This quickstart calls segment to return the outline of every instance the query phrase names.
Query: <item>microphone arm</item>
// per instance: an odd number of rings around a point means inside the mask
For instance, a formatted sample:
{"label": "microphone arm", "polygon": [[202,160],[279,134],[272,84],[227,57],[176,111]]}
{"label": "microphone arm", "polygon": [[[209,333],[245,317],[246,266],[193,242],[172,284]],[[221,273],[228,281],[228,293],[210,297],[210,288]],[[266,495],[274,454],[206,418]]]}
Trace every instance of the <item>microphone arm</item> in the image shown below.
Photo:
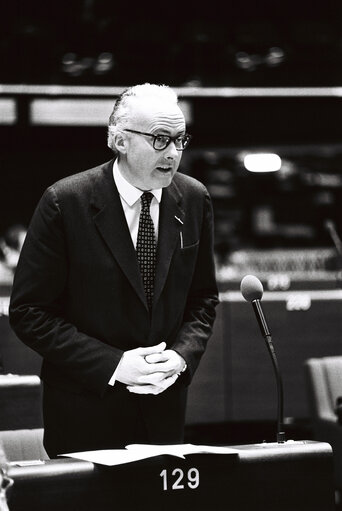
{"label": "microphone arm", "polygon": [[282,379],[276,355],[272,341],[272,338],[262,309],[260,299],[256,299],[251,302],[262,334],[265,340],[268,351],[270,355],[276,379],[277,387],[277,442],[282,443],[286,442],[285,433],[283,430],[284,414],[284,408],[283,385]]}
{"label": "microphone arm", "polygon": [[342,242],[338,234],[336,229],[335,224],[332,220],[326,220],[325,224],[325,228],[326,228],[332,240],[336,250],[338,258],[337,259],[337,267],[336,278],[337,284],[340,288],[341,287],[342,281]]}
{"label": "microphone arm", "polygon": [[342,259],[342,242],[338,234],[336,229],[335,224],[332,220],[326,220],[325,225],[326,229],[327,229],[335,247],[338,254],[341,259]]}

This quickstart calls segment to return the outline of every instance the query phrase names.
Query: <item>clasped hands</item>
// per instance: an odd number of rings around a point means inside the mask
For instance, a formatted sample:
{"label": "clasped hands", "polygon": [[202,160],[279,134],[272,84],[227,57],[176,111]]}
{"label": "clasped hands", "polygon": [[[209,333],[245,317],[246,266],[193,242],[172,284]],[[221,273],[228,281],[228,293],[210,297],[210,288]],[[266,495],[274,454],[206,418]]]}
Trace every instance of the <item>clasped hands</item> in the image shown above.
{"label": "clasped hands", "polygon": [[164,391],[174,383],[185,366],[185,361],[175,350],[166,349],[166,342],[161,342],[160,344],[149,347],[141,347],[124,352],[116,373],[116,380],[124,384],[130,392],[140,394],[158,394]]}

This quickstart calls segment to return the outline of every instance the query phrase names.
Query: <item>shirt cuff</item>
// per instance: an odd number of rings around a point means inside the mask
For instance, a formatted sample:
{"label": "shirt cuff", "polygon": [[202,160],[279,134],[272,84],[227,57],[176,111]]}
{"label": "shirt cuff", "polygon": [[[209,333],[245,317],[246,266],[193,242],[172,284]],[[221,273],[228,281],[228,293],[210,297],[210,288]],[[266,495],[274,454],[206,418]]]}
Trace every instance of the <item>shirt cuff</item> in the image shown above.
{"label": "shirt cuff", "polygon": [[108,383],[108,385],[113,386],[115,385],[117,374],[119,368],[122,361],[122,358],[121,358],[118,365],[117,366],[115,370]]}

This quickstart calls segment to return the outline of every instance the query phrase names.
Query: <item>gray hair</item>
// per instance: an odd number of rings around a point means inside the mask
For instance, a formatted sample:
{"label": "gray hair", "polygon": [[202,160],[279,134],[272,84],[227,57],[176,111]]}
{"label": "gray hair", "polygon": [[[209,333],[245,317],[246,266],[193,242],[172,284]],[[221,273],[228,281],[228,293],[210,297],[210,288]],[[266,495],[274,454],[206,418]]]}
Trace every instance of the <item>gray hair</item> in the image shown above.
{"label": "gray hair", "polygon": [[114,141],[115,134],[126,126],[130,114],[128,106],[130,98],[134,97],[139,98],[159,98],[165,101],[176,104],[178,103],[178,99],[177,95],[173,89],[166,85],[161,85],[146,83],[137,85],[125,89],[120,95],[116,101],[109,119],[107,144],[109,148],[113,150],[116,153],[117,152]]}

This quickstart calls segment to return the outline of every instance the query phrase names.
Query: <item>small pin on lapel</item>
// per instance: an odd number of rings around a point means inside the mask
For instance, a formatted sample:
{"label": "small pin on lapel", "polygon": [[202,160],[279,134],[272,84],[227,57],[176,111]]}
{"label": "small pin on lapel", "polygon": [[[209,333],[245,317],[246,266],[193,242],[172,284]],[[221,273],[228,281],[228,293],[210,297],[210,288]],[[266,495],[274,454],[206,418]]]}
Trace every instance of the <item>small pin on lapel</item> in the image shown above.
{"label": "small pin on lapel", "polygon": [[174,217],[179,223],[183,225],[184,223],[180,218],[175,215]]}

